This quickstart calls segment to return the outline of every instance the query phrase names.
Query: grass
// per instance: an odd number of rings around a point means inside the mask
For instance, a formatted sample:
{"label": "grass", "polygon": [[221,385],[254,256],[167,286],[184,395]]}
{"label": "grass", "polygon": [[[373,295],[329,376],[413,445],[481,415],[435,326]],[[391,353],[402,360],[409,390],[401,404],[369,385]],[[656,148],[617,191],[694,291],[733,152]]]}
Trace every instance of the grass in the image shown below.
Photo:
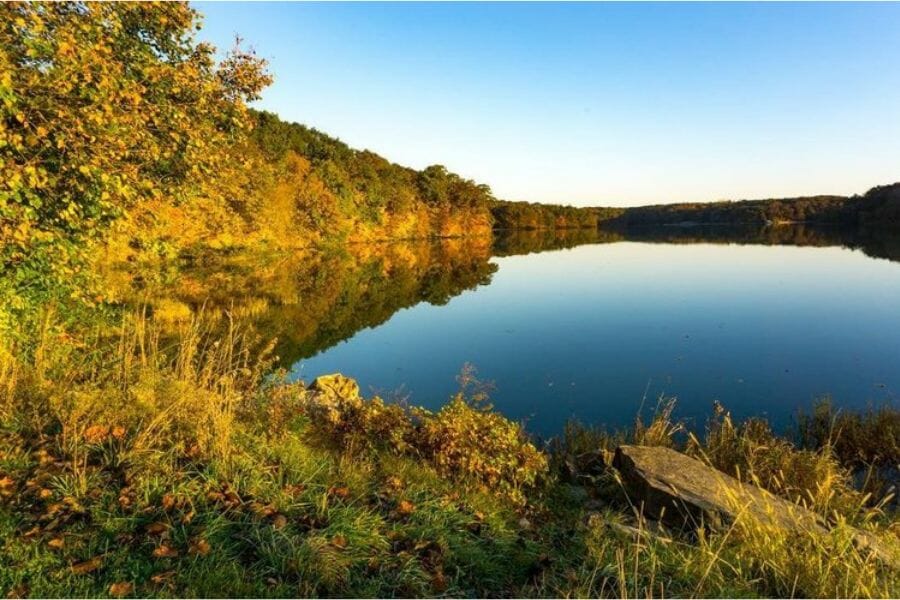
{"label": "grass", "polygon": [[[314,393],[279,378],[255,340],[234,323],[214,335],[198,321],[184,322],[177,343],[163,338],[139,313],[127,318],[116,335],[76,339],[47,324],[36,352],[20,352],[7,344],[0,351],[0,588],[8,596],[369,596],[817,596],[888,597],[900,594],[899,575],[849,543],[849,524],[869,529],[896,548],[900,526],[890,509],[855,489],[836,437],[804,437],[802,444],[776,437],[762,422],[733,423],[724,410],[716,415],[703,435],[685,435],[666,401],[652,420],[621,433],[572,426],[541,450],[518,427],[490,409],[479,391],[463,392],[436,414],[345,394]],[[621,442],[673,446],[827,516],[833,526],[826,532],[793,533],[742,520],[727,531],[662,532],[632,512],[607,455]],[[885,432],[892,413],[888,408],[854,417],[855,426]]]}

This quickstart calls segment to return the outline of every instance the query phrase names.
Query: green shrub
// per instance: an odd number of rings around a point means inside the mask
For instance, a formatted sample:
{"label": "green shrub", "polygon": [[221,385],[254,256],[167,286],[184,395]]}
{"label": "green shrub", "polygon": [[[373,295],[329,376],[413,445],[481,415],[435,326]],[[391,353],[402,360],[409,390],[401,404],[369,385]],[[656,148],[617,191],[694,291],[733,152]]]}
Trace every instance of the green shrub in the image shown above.
{"label": "green shrub", "polygon": [[489,488],[495,488],[517,499],[522,499],[522,489],[535,483],[540,476],[546,473],[548,465],[547,457],[530,442],[520,424],[512,422],[490,408],[467,402],[460,392],[436,414],[421,409],[415,412],[421,421],[416,432],[416,446],[420,453],[432,462],[438,471],[445,475],[476,481]]}

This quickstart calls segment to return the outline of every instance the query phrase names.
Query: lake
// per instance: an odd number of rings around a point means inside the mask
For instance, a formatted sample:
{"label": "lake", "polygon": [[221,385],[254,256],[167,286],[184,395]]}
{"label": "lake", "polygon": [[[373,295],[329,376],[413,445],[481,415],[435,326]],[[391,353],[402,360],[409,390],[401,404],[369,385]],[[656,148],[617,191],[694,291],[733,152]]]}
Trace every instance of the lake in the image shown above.
{"label": "lake", "polygon": [[493,406],[542,436],[557,433],[568,419],[619,427],[631,423],[638,411],[650,416],[660,396],[677,398],[677,414],[700,426],[716,400],[739,417],[762,414],[783,428],[794,414],[827,394],[837,405],[856,408],[895,401],[900,387],[900,268],[897,238],[787,227],[757,229],[676,227],[624,233],[585,232],[522,232],[497,238],[362,245],[334,255],[313,255],[263,268],[248,267],[225,276],[215,270],[196,275],[179,300],[194,306],[216,300],[251,318],[264,337],[279,337],[278,353],[291,378],[307,380],[337,371],[356,379],[365,393],[437,409],[458,389],[457,377],[464,365],[473,364],[481,381],[491,381]]}

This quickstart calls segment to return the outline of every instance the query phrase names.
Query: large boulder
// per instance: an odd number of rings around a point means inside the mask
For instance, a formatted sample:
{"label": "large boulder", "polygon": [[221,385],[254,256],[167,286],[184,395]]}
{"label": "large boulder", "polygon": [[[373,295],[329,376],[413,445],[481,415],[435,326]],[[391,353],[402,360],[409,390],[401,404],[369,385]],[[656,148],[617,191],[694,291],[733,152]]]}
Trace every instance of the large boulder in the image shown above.
{"label": "large boulder", "polygon": [[[826,530],[824,521],[812,511],[774,495],[756,486],[746,484],[695,459],[669,448],[624,445],[617,448],[612,465],[619,471],[626,491],[632,503],[646,516],[678,528],[701,528],[722,529],[742,518],[795,531],[814,531],[823,534]],[[856,531],[853,538],[858,547],[867,548],[881,560],[900,567],[897,557],[875,536],[863,531]]]}

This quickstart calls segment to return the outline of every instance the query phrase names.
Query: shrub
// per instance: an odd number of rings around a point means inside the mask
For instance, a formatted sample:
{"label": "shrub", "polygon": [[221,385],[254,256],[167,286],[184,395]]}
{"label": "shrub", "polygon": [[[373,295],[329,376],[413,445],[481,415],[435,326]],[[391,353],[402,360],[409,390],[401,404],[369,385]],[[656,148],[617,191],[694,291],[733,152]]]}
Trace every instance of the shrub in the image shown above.
{"label": "shrub", "polygon": [[436,414],[421,410],[415,411],[421,421],[416,433],[416,447],[444,475],[476,481],[489,488],[495,488],[517,500],[523,499],[522,489],[535,483],[540,476],[546,473],[548,465],[547,457],[528,440],[520,424],[510,421],[489,407],[481,407],[467,401],[461,392]]}
{"label": "shrub", "polygon": [[817,404],[809,415],[802,413],[798,415],[797,438],[803,448],[817,449],[830,446],[837,457],[844,465],[852,467],[873,466],[896,466],[900,461],[900,411],[887,405],[857,413],[837,411],[829,400],[825,399]]}

